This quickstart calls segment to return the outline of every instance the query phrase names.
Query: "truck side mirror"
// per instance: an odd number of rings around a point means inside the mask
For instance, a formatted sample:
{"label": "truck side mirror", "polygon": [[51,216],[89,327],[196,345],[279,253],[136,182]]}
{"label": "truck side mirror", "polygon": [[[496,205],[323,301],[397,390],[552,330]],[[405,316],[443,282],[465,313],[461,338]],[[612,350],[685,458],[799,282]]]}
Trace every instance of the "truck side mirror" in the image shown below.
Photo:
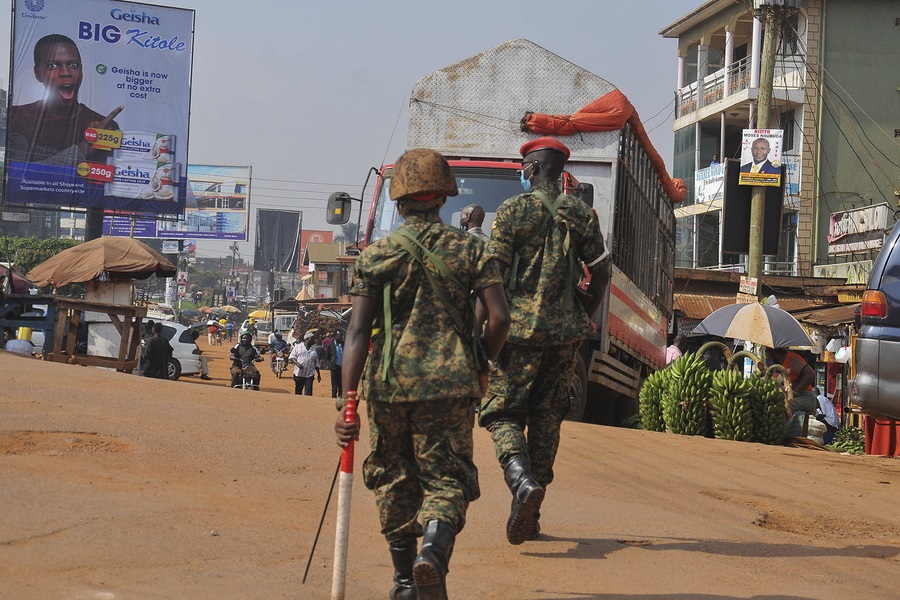
{"label": "truck side mirror", "polygon": [[349,194],[342,192],[335,192],[330,195],[327,202],[327,209],[326,220],[329,225],[343,225],[349,222],[351,214],[351,203],[352,199]]}
{"label": "truck side mirror", "polygon": [[593,207],[594,192],[594,188],[592,184],[586,183],[579,183],[576,189],[576,193],[578,198],[584,202],[589,206]]}

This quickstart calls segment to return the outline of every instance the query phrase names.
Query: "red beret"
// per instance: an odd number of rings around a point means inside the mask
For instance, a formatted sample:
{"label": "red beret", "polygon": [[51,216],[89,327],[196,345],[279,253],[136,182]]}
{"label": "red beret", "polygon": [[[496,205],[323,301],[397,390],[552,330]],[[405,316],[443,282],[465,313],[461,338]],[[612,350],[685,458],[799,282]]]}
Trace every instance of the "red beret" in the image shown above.
{"label": "red beret", "polygon": [[570,156],[570,151],[568,147],[555,138],[549,137],[541,137],[527,142],[520,147],[520,154],[524,157],[531,153],[539,150],[550,149],[556,150],[564,154],[567,161]]}

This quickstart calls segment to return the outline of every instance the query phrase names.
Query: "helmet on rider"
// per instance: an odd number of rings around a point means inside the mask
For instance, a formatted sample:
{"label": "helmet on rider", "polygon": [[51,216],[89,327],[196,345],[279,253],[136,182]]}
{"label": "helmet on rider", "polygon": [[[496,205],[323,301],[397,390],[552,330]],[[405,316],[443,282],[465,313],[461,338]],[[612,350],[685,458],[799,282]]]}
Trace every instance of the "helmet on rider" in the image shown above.
{"label": "helmet on rider", "polygon": [[445,158],[439,153],[431,149],[420,148],[407,151],[398,159],[393,168],[393,174],[390,186],[390,198],[399,202],[406,211],[425,211],[443,203],[446,197],[459,195],[456,180]]}
{"label": "helmet on rider", "polygon": [[275,332],[274,336],[275,334],[276,339],[282,339],[283,335],[281,332]]}
{"label": "helmet on rider", "polygon": [[248,320],[248,324],[252,325],[255,324],[255,319],[253,318],[249,318]]}
{"label": "helmet on rider", "polygon": [[247,333],[243,333],[240,337],[240,342],[243,344],[250,344],[252,341],[253,336],[248,331]]}

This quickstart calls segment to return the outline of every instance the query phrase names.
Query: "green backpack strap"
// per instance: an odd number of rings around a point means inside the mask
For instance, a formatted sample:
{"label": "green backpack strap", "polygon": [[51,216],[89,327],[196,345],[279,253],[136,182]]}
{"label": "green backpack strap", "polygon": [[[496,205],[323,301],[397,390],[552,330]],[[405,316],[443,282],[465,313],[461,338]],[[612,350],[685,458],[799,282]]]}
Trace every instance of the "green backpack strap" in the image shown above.
{"label": "green backpack strap", "polygon": [[[566,230],[563,242],[563,252],[567,258],[568,268],[568,279],[569,285],[566,286],[564,303],[567,311],[572,309],[574,302],[574,286],[578,284],[576,279],[577,267],[576,260],[571,248],[571,233],[568,222],[558,215],[558,209],[562,204],[565,194],[561,192],[552,202],[548,195],[542,191],[534,191],[533,193],[541,202],[547,212],[544,220],[537,231],[542,231],[549,220],[553,220],[555,224]],[[516,288],[517,271],[520,255],[517,251],[513,256],[509,274],[508,289],[513,292]]]}

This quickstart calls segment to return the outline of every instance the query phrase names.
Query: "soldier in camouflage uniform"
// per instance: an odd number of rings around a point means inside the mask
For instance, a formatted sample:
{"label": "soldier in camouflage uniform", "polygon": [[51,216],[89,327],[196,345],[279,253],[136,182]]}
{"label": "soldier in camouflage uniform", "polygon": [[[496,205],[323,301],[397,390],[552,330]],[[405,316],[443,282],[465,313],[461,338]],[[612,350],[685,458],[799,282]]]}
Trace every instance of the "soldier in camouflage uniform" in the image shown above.
{"label": "soldier in camouflage uniform", "polygon": [[[488,253],[499,261],[505,278],[512,322],[507,343],[501,353],[498,368],[491,374],[488,392],[482,400],[478,423],[489,431],[513,498],[506,534],[510,544],[519,544],[538,535],[540,510],[546,487],[553,481],[553,466],[559,443],[561,423],[569,409],[567,389],[575,370],[577,348],[594,328],[590,319],[602,301],[609,281],[609,261],[596,213],[580,199],[562,194],[559,180],[570,150],[554,138],[543,137],[524,144],[520,151],[523,157],[522,183],[527,193],[506,200],[497,210]],[[576,298],[575,284],[582,273],[579,259],[592,273],[586,306]]]}
{"label": "soldier in camouflage uniform", "polygon": [[[352,288],[353,308],[344,351],[343,390],[354,391],[361,377],[369,422],[371,452],[362,467],[365,485],[374,491],[383,533],[389,545],[395,570],[391,599],[446,599],[445,577],[456,534],[463,528],[468,505],[480,495],[476,469],[472,460],[472,428],[474,424],[474,405],[487,386],[487,372],[477,373],[471,340],[474,324],[472,308],[473,292],[491,313],[485,340],[488,359],[498,356],[511,322],[499,273],[481,240],[442,223],[438,214],[448,195],[457,195],[456,181],[445,159],[434,150],[418,149],[406,152],[395,165],[389,192],[405,222],[396,233],[365,248],[356,262]],[[431,259],[419,261],[412,258],[407,232],[435,254],[462,286],[455,285]],[[359,423],[347,424],[339,417],[335,427],[341,447],[358,435]],[[469,316],[465,336],[459,334],[446,306]],[[371,354],[367,349],[373,327],[378,328]],[[417,554],[417,539],[425,530],[421,551]],[[439,287],[434,287],[423,269],[433,274]]]}

